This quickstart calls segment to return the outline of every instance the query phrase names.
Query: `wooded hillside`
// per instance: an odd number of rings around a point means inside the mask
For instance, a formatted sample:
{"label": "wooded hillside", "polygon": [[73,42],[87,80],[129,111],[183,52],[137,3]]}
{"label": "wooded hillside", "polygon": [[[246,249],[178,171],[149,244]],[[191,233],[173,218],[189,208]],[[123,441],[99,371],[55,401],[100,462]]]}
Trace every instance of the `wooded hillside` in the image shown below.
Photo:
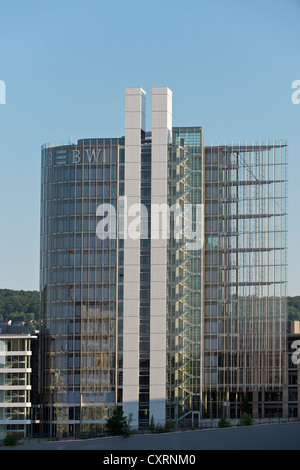
{"label": "wooded hillside", "polygon": [[[39,318],[39,300],[40,296],[38,291],[29,291],[4,289],[0,289],[0,320],[5,321],[12,321],[12,323],[19,322],[23,322],[28,326],[34,329],[38,328]],[[293,297],[287,297],[288,315],[289,320],[300,320],[300,296]]]}

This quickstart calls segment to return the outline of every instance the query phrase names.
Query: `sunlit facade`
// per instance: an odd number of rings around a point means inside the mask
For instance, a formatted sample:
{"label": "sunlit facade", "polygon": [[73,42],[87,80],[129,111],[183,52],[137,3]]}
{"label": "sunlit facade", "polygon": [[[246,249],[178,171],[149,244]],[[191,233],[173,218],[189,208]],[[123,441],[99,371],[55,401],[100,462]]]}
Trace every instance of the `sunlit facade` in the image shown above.
{"label": "sunlit facade", "polygon": [[281,405],[276,404],[270,412],[281,417],[286,411],[282,403],[286,369],[284,352],[286,348],[286,252],[287,230],[286,224],[287,210],[286,190],[287,168],[286,146],[266,143],[231,146],[211,147],[206,149],[205,194],[206,203],[205,236],[205,275],[204,350],[203,364],[204,384],[202,399],[203,405],[203,417],[219,417],[224,415],[232,418],[240,417],[240,404],[246,394],[252,405],[252,413],[256,418],[266,416],[264,405],[265,397],[270,391],[280,397]]}
{"label": "sunlit facade", "polygon": [[31,360],[32,356],[31,341],[37,337],[30,334],[28,330],[21,326],[12,326],[5,324],[0,324],[0,442],[9,434],[16,434],[20,439],[30,436],[32,419],[31,406],[32,378],[32,369]]}
{"label": "sunlit facade", "polygon": [[[240,405],[246,393],[256,417],[265,415],[264,393],[281,393],[281,405],[275,410],[283,416],[282,387],[285,382],[283,356],[286,346],[286,146],[281,143],[205,147],[203,127],[172,127],[172,92],[166,87],[152,89],[152,132],[146,132],[146,93],[140,88],[126,88],[125,119],[125,137],[109,139],[84,139],[61,146],[45,145],[42,149],[41,236],[41,335],[40,390],[44,411],[43,418],[44,432],[53,435],[101,434],[112,407],[121,406],[126,415],[132,414],[134,428],[147,427],[152,416],[161,426],[170,419],[178,426],[196,426],[204,419],[240,416]],[[140,215],[140,230],[148,235],[135,238],[125,235],[125,206],[143,205],[148,211],[148,219]],[[116,235],[101,239],[97,235],[97,225],[101,217],[97,209],[104,204],[112,205],[117,212]],[[170,238],[162,237],[163,229],[154,223],[163,204],[182,209],[184,224],[177,227],[176,216],[171,216]],[[194,229],[197,224],[195,212],[186,209],[199,205],[203,211],[203,243],[191,248],[186,228]]]}
{"label": "sunlit facade", "polygon": [[[117,239],[102,241],[96,237],[96,209],[100,203],[106,202],[117,206],[118,197],[124,190],[124,139],[97,139],[93,141],[80,141],[75,145],[42,149],[41,255],[41,380],[41,395],[44,406],[44,423],[51,434],[77,434],[91,430],[100,432],[111,408],[118,400],[118,332],[122,325],[118,325],[118,318],[122,316],[122,284],[123,246]],[[56,427],[48,429],[51,422]]]}

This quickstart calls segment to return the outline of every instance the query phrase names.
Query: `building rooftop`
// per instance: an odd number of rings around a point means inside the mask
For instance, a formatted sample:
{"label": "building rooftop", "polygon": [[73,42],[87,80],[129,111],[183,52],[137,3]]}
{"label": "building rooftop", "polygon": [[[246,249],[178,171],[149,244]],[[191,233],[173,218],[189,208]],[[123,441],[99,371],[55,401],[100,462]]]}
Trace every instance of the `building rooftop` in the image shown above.
{"label": "building rooftop", "polygon": [[30,330],[27,326],[19,325],[12,325],[5,323],[0,323],[0,335],[24,335],[29,336],[31,335],[31,331]]}

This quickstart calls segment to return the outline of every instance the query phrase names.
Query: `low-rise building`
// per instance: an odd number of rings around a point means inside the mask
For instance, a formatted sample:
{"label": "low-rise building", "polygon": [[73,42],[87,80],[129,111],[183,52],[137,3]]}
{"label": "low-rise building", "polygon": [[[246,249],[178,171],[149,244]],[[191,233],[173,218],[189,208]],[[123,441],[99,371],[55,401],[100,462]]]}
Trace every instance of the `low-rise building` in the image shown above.
{"label": "low-rise building", "polygon": [[31,345],[31,340],[38,338],[31,334],[28,328],[21,326],[4,324],[0,324],[0,442],[4,439],[7,434],[14,433],[18,434],[20,438],[28,436],[30,432],[31,418],[31,392],[32,388],[31,381],[31,372],[32,374],[31,361],[32,352]]}
{"label": "low-rise building", "polygon": [[294,418],[300,418],[300,355],[297,351],[300,345],[300,321],[290,321],[288,324],[288,333],[287,337],[288,349],[288,382],[287,386],[288,390],[288,409],[289,417]]}

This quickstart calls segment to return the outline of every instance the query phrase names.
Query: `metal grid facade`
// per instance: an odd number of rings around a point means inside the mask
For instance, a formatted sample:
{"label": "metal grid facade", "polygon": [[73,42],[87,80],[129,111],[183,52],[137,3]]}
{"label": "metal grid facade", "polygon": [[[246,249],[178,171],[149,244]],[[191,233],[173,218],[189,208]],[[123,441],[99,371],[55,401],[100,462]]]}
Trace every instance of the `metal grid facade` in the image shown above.
{"label": "metal grid facade", "polygon": [[224,415],[238,417],[237,403],[241,403],[242,395],[248,394],[257,413],[262,400],[258,395],[267,390],[280,391],[285,382],[283,361],[286,342],[286,288],[287,242],[286,222],[287,216],[286,184],[287,176],[286,145],[242,145],[206,148],[205,185],[205,273],[204,362],[203,417],[216,418]]}

